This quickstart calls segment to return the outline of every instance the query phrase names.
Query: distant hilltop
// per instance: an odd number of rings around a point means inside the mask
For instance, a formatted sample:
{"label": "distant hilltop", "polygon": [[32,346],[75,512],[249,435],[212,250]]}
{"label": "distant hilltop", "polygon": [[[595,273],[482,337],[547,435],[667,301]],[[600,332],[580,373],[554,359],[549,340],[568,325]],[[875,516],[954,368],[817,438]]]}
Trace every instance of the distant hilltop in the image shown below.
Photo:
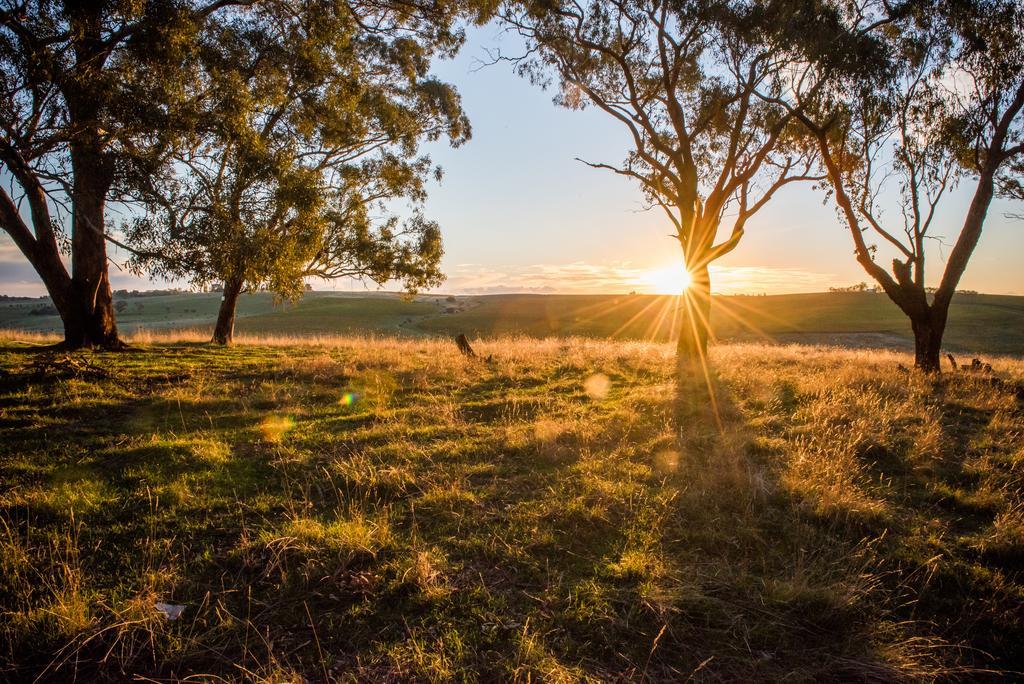
{"label": "distant hilltop", "polygon": [[[879,285],[870,285],[865,282],[861,282],[854,285],[842,287],[830,287],[827,291],[831,293],[854,292],[861,292],[882,293],[883,291]],[[957,289],[954,294],[965,295],[977,295],[981,294],[978,290]],[[933,294],[937,291],[937,287],[924,287],[925,293]]]}

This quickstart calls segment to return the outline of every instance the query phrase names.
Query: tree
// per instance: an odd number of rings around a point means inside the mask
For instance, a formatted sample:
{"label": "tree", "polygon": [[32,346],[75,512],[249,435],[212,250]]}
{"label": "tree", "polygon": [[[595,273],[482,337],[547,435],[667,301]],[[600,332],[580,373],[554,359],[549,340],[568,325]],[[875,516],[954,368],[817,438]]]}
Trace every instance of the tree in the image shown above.
{"label": "tree", "polygon": [[148,211],[128,227],[127,237],[136,248],[135,264],[161,274],[189,278],[198,286],[222,280],[225,290],[212,341],[230,343],[237,299],[243,289],[269,289],[289,299],[304,293],[303,278],[367,277],[379,283],[398,278],[410,290],[440,283],[441,240],[438,226],[416,213],[406,223],[387,216],[389,206],[402,198],[417,204],[425,198],[424,181],[432,171],[429,158],[416,156],[420,141],[445,136],[456,146],[469,137],[469,126],[454,89],[429,76],[430,56],[455,44],[450,33],[422,30],[436,21],[446,26],[447,14],[405,15],[398,21],[372,13],[359,15],[351,6],[332,3],[308,4],[304,14],[296,15],[288,3],[268,3],[247,16],[208,31],[201,50],[203,67],[197,86],[207,107],[201,115],[197,142],[178,152],[162,177],[153,178],[139,199]]}
{"label": "tree", "polygon": [[[0,188],[0,224],[39,274],[64,322],[64,345],[73,348],[92,344],[112,348],[121,346],[115,320],[107,266],[107,202],[120,196],[126,170],[147,168],[174,141],[178,127],[187,117],[178,117],[182,87],[189,80],[192,47],[205,18],[234,4],[231,0],[126,3],[98,1],[1,0],[0,5],[0,164],[11,180],[11,190]],[[70,254],[71,274],[62,261],[62,251]],[[70,218],[70,235],[64,229],[64,218]]]}
{"label": "tree", "polygon": [[[802,84],[830,82],[808,94],[797,84],[787,91],[791,97],[765,97],[783,104],[803,122],[818,147],[833,198],[853,240],[857,261],[909,318],[915,339],[915,366],[927,372],[937,372],[950,303],[981,235],[991,201],[998,190],[1011,197],[1019,191],[1024,147],[1024,8],[1012,0],[938,0],[894,5],[864,1],[845,17],[850,31],[857,31],[864,25],[888,24],[885,41],[859,79],[836,79],[821,70]],[[926,261],[937,215],[950,189],[960,182],[973,182],[973,194],[955,241],[949,250],[939,284],[931,295],[926,284]],[[900,198],[897,221],[885,217],[886,199],[895,194]],[[891,273],[878,262],[879,254],[892,255]],[[882,245],[869,242],[873,235]]]}
{"label": "tree", "polygon": [[[757,3],[674,0],[548,0],[508,4],[502,18],[526,39],[528,54],[517,61],[520,70],[542,84],[554,77],[560,89],[556,102],[571,109],[594,105],[621,123],[631,135],[632,149],[622,164],[590,163],[638,181],[651,205],[664,211],[674,230],[691,283],[681,300],[682,328],[677,347],[681,371],[705,361],[709,333],[710,293],[709,264],[737,248],[748,220],[787,183],[811,179],[811,151],[795,134],[793,114],[762,102],[756,93],[779,90],[789,69],[807,60],[807,36],[815,36],[818,24],[833,18],[818,11],[819,3],[798,1]],[[718,237],[725,217],[732,213],[727,235]]]}

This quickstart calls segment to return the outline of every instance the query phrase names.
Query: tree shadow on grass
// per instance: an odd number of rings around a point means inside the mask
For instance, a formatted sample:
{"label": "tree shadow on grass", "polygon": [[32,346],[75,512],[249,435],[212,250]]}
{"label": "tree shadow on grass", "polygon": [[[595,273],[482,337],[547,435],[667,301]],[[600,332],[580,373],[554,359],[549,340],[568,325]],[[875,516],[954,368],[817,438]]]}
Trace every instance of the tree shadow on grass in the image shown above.
{"label": "tree shadow on grass", "polygon": [[[468,491],[447,496],[433,492],[414,493],[402,501],[404,513],[392,522],[448,563],[448,592],[429,600],[422,588],[403,581],[364,596],[358,624],[344,621],[348,640],[330,642],[332,652],[366,652],[370,633],[379,649],[377,662],[417,672],[465,668],[486,679],[516,672],[545,676],[644,679],[775,679],[799,672],[808,679],[895,679],[905,672],[877,647],[877,615],[865,614],[852,598],[862,583],[863,559],[851,558],[859,540],[843,540],[814,529],[814,524],[751,458],[749,434],[727,391],[715,378],[717,421],[699,403],[686,407],[688,420],[679,435],[665,437],[662,420],[681,408],[667,396],[647,427],[609,419],[604,433],[561,436],[568,457],[549,458],[539,443],[476,450],[475,457],[488,462],[491,478],[467,479]],[[477,427],[491,427],[503,413],[470,415]]]}
{"label": "tree shadow on grass", "polygon": [[[817,527],[779,480],[778,460],[786,454],[757,447],[756,429],[750,426],[727,384],[711,370],[678,382],[672,408],[676,427],[675,440],[651,458],[661,504],[657,522],[626,547],[616,570],[628,612],[628,628],[606,643],[607,652],[628,653],[634,676],[655,681],[685,679],[767,681],[794,677],[818,681],[889,680],[901,678],[900,667],[878,649],[875,618],[851,602],[850,595],[858,589],[863,562],[853,558],[859,539],[842,540]],[[797,401],[791,388],[780,387],[780,408],[790,411]]]}
{"label": "tree shadow on grass", "polygon": [[[1017,544],[990,546],[987,542],[1001,513],[1013,506],[999,486],[1014,490],[1018,480],[1012,452],[1005,461],[997,457],[1008,446],[994,443],[989,434],[1002,411],[984,397],[992,391],[985,380],[952,374],[932,379],[928,404],[934,413],[940,436],[938,450],[924,456],[911,453],[910,444],[897,445],[885,451],[885,459],[870,463],[870,471],[892,480],[886,495],[898,519],[888,540],[889,556],[897,563],[922,567],[926,576],[905,583],[899,588],[906,603],[915,606],[909,618],[933,625],[933,630],[951,642],[965,644],[964,663],[981,671],[964,675],[971,677],[997,677],[993,670],[1019,676],[1024,670],[1024,601],[1019,594],[1024,572],[1024,548]],[[998,391],[1014,392],[1014,387],[997,387]]]}
{"label": "tree shadow on grass", "polygon": [[[158,662],[183,635],[180,625],[163,622],[153,602],[195,599],[201,604],[203,592],[217,586],[219,556],[238,545],[240,514],[258,518],[281,514],[281,507],[262,496],[276,487],[269,450],[257,441],[256,451],[231,447],[235,407],[216,402],[175,402],[174,416],[202,417],[203,431],[156,435],[152,418],[169,409],[162,397],[145,397],[52,411],[40,408],[35,416],[46,416],[45,426],[21,425],[0,450],[0,466],[4,472],[0,515],[5,533],[1,543],[7,576],[0,585],[0,603],[19,619],[0,630],[3,657],[0,678],[52,681],[115,681],[135,672],[163,672]],[[5,561],[20,557],[24,560],[12,566]]]}
{"label": "tree shadow on grass", "polygon": [[[976,542],[989,532],[1000,504],[989,491],[990,483],[972,460],[992,446],[979,443],[998,412],[959,390],[950,392],[960,378],[943,378],[932,383],[926,391],[924,412],[912,415],[906,426],[895,422],[892,434],[864,434],[853,428],[842,438],[851,438],[854,478],[838,480],[861,493],[833,502],[807,494],[807,481],[785,484],[803,476],[791,465],[814,456],[798,450],[786,457],[785,448],[757,448],[763,463],[782,458],[791,464],[780,491],[792,514],[774,533],[779,540],[789,539],[801,549],[816,549],[821,571],[833,563],[831,595],[838,605],[855,614],[845,629],[866,644],[883,648],[877,653],[884,666],[896,666],[886,677],[994,679],[1020,672],[1024,661],[1020,590],[1021,567],[1018,561],[983,554]],[[919,423],[928,410],[934,414],[939,436],[932,442]],[[805,395],[778,403],[791,412],[820,398]],[[829,478],[828,463],[812,477]],[[793,438],[782,429],[779,433],[794,446]],[[808,426],[796,424],[797,436]]]}

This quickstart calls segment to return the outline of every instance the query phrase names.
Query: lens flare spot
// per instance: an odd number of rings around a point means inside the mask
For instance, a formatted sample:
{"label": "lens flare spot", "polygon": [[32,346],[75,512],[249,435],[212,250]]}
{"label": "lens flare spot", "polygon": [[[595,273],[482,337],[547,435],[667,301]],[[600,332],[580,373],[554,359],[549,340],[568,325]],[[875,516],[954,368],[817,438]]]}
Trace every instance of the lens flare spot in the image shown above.
{"label": "lens flare spot", "polygon": [[539,442],[546,443],[553,442],[559,438],[564,430],[563,426],[557,421],[550,419],[540,419],[534,425],[534,436]]}
{"label": "lens flare spot", "polygon": [[342,395],[338,403],[343,406],[349,407],[353,406],[356,402],[357,398],[356,394],[352,392],[346,392],[342,394]]}
{"label": "lens flare spot", "polygon": [[606,398],[609,392],[611,385],[610,379],[605,375],[601,373],[597,373],[588,377],[583,384],[584,390],[591,399],[598,400]]}
{"label": "lens flare spot", "polygon": [[664,474],[672,473],[678,470],[680,457],[678,452],[673,450],[664,450],[657,453],[654,458],[654,465],[657,470]]}
{"label": "lens flare spot", "polygon": [[265,418],[260,425],[260,431],[265,441],[275,443],[281,442],[289,431],[295,427],[295,422],[291,417],[271,415]]}

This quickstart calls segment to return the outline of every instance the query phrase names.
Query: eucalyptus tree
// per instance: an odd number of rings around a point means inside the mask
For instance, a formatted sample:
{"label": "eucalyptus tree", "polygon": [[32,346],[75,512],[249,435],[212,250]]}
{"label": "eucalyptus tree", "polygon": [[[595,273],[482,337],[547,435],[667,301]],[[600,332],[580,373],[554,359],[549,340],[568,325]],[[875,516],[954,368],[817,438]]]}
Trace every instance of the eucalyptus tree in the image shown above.
{"label": "eucalyptus tree", "polygon": [[[210,28],[244,20],[253,12],[273,12],[305,23],[314,31],[317,20],[331,12],[347,12],[368,36],[381,36],[381,49],[392,51],[395,60],[405,59],[406,68],[417,68],[425,58],[424,43],[451,52],[461,43],[460,17],[483,21],[490,5],[474,0],[433,0],[424,4],[402,0],[139,0],[0,0],[0,171],[6,187],[0,188],[0,224],[41,278],[64,324],[64,345],[120,347],[109,281],[107,242],[116,242],[108,215],[109,203],[135,199],[150,184],[138,182],[161,169],[182,145],[192,144],[202,109],[196,99],[198,51]],[[383,40],[399,26],[409,31],[402,40]],[[70,272],[63,259],[70,256]]]}
{"label": "eucalyptus tree", "polygon": [[[922,0],[895,5],[871,0],[846,6],[844,21],[849,33],[885,22],[884,40],[864,62],[860,78],[836,78],[811,62],[786,91],[764,97],[785,107],[802,121],[818,148],[831,195],[852,238],[857,261],[910,320],[915,340],[915,366],[927,372],[939,371],[942,340],[952,299],[980,239],[992,200],[998,192],[1019,199],[1024,162],[1024,8],[1012,0]],[[957,184],[970,187],[971,199],[965,213],[952,219],[960,226],[950,245],[937,232],[950,215],[949,193]],[[928,287],[927,256],[942,248],[947,252],[937,287]],[[884,256],[892,259],[889,271],[880,261]]]}
{"label": "eucalyptus tree", "polygon": [[[229,0],[122,2],[98,0],[0,0],[0,164],[7,187],[0,188],[0,224],[41,278],[64,324],[64,344],[71,348],[89,345],[121,347],[116,325],[107,266],[107,202],[121,195],[126,172],[135,173],[152,166],[176,140],[180,127],[189,120],[182,110],[184,86],[189,82],[195,45],[206,19],[239,3]],[[70,274],[61,256],[70,255]]]}
{"label": "eucalyptus tree", "polygon": [[787,183],[812,179],[812,149],[797,135],[794,114],[758,99],[759,91],[779,92],[791,68],[810,59],[808,37],[817,35],[822,24],[833,26],[835,18],[817,3],[796,1],[755,3],[688,0],[547,0],[507,4],[501,15],[527,41],[527,54],[516,60],[520,71],[545,86],[553,81],[559,90],[555,102],[570,108],[596,107],[626,127],[632,147],[623,163],[590,163],[636,180],[652,206],[662,210],[671,226],[691,282],[681,301],[682,325],[678,343],[680,371],[704,362],[709,334],[710,288],[709,265],[738,247],[748,221]]}
{"label": "eucalyptus tree", "polygon": [[[448,54],[459,44],[457,35],[432,29],[447,26],[442,6],[419,14],[396,15],[371,9],[362,13],[349,4],[308,2],[303,13],[294,13],[288,3],[267,3],[248,12],[244,20],[227,22],[208,32],[202,51],[203,70],[195,86],[206,105],[194,144],[180,149],[162,175],[153,177],[139,197],[148,210],[125,230],[136,252],[135,265],[160,274],[187,278],[199,286],[222,280],[225,292],[212,339],[220,344],[231,342],[237,300],[243,289],[267,288],[288,299],[302,296],[304,278],[367,277],[379,283],[399,279],[408,291],[439,283],[440,229],[415,209],[425,197],[425,180],[438,171],[418,151],[421,141],[446,138],[455,146],[469,138],[469,125],[455,89],[429,75],[431,57],[439,52]],[[413,206],[412,217],[401,223],[391,210],[403,200]]]}

